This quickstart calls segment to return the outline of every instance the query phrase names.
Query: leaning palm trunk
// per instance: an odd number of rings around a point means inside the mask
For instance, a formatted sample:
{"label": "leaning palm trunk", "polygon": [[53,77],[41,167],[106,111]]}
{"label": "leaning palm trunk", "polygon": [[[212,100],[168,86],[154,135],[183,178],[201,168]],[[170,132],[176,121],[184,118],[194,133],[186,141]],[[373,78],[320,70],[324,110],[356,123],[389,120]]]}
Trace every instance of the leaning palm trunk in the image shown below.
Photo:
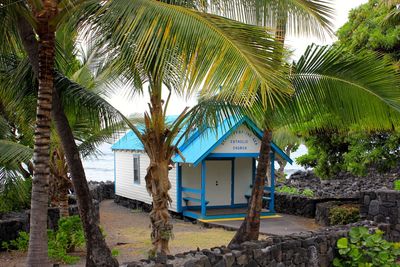
{"label": "leaning palm trunk", "polygon": [[260,217],[262,208],[262,199],[264,192],[264,188],[268,167],[270,163],[270,157],[272,136],[272,132],[269,130],[264,130],[258,160],[258,162],[255,179],[250,198],[247,214],[245,219],[229,244],[230,247],[241,243],[246,241],[257,240],[259,236],[260,221]]}
{"label": "leaning palm trunk", "polygon": [[[246,241],[257,240],[259,236],[262,202],[264,191],[265,178],[269,169],[270,162],[270,158],[272,135],[272,130],[266,129],[263,133],[262,141],[259,154],[259,158],[254,185],[246,217],[241,226],[231,241],[229,245],[239,244]],[[277,21],[277,26],[275,36],[276,41],[280,43],[282,47],[282,50],[277,50],[276,53],[279,53],[281,58],[284,57],[282,53],[285,39],[286,33],[286,28],[288,16],[284,8],[280,7],[278,10],[279,13]]]}
{"label": "leaning palm trunk", "polygon": [[42,10],[36,14],[38,26],[39,45],[38,54],[39,67],[38,70],[38,81],[39,85],[38,90],[37,113],[35,131],[34,154],[33,158],[34,166],[34,176],[32,186],[31,211],[30,224],[30,237],[27,262],[27,266],[49,266],[49,262],[47,252],[47,219],[48,197],[48,191],[50,171],[49,163],[50,159],[50,136],[51,118],[53,83],[53,72],[55,53],[55,28],[49,23],[51,19],[55,17],[57,13],[57,1],[48,1],[44,1]]}
{"label": "leaning palm trunk", "polygon": [[83,166],[75,140],[67,118],[65,115],[60,98],[55,90],[53,100],[54,105],[52,112],[58,134],[60,138],[67,162],[71,176],[73,185],[76,193],[79,211],[85,233],[87,253],[86,258],[86,267],[115,267],[119,265],[116,259],[112,256],[111,251],[108,247],[99,226],[99,215],[96,211],[87,182]]}

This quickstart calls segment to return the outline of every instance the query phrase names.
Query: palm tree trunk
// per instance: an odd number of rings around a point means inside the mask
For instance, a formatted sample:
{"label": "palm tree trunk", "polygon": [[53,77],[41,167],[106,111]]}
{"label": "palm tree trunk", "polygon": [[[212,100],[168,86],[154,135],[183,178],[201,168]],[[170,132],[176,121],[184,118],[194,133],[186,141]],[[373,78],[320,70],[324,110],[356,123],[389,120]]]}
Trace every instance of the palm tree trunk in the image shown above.
{"label": "palm tree trunk", "polygon": [[248,208],[246,217],[242,224],[229,244],[229,246],[233,246],[241,243],[246,241],[257,240],[259,236],[260,218],[262,207],[262,199],[264,192],[265,179],[267,174],[268,167],[270,164],[270,157],[272,136],[272,132],[269,130],[264,130],[258,160],[258,162],[255,179]]}
{"label": "palm tree trunk", "polygon": [[[60,137],[70,171],[78,202],[78,206],[81,218],[83,222],[87,247],[87,253],[86,266],[118,266],[118,262],[112,256],[111,252],[106,243],[98,225],[98,216],[94,207],[86,179],[83,167],[71,129],[69,125],[57,93],[53,93],[53,97],[52,116],[56,123],[57,131]],[[19,17],[18,22],[18,30],[22,40],[25,50],[28,54],[32,67],[36,75],[38,74],[39,66],[37,59],[38,51],[37,43],[35,37],[32,27],[24,18]],[[52,69],[52,78],[54,74]]]}
{"label": "palm tree trunk", "polygon": [[56,197],[56,204],[59,209],[60,215],[60,217],[68,217],[69,215],[68,191],[72,186],[67,174],[63,174],[65,175],[54,177],[58,180],[54,181],[56,182],[56,193],[55,191]]}
{"label": "palm tree trunk", "polygon": [[[259,154],[259,160],[255,179],[255,183],[252,190],[252,193],[246,217],[241,226],[231,241],[229,246],[239,244],[246,241],[257,240],[259,235],[260,220],[262,200],[264,192],[265,177],[267,173],[268,167],[270,164],[269,154],[271,150],[272,132],[268,129],[264,131]],[[283,55],[283,49],[286,33],[286,29],[288,16],[287,11],[282,6],[278,6],[278,11],[277,28],[275,34],[275,39],[282,45],[282,51],[277,51],[282,58]]]}
{"label": "palm tree trunk", "polygon": [[34,176],[32,184],[31,212],[30,221],[30,237],[27,262],[27,266],[35,267],[38,266],[50,266],[47,251],[47,222],[48,192],[50,169],[49,165],[50,159],[50,133],[51,121],[52,95],[54,84],[53,73],[55,53],[55,29],[51,26],[49,22],[57,13],[57,3],[54,1],[44,1],[43,8],[36,16],[38,27],[39,44],[38,51],[38,84],[38,93],[37,110],[35,131],[34,152],[33,160],[34,164]]}
{"label": "palm tree trunk", "polygon": [[[146,181],[148,190],[151,192],[153,203],[152,210],[150,214],[150,219],[152,228],[151,237],[153,248],[149,256],[154,257],[160,253],[166,255],[170,253],[168,244],[171,237],[173,227],[170,221],[170,216],[168,208],[171,202],[171,199],[168,192],[171,186],[168,176],[168,166],[170,162],[170,159],[166,159],[158,162],[152,160],[147,170]],[[163,151],[159,151],[161,156]]]}
{"label": "palm tree trunk", "polygon": [[53,102],[54,104],[52,112],[58,134],[60,138],[70,172],[77,199],[79,211],[85,233],[87,253],[86,258],[86,267],[108,267],[119,266],[117,260],[112,256],[111,251],[108,247],[99,226],[99,218],[94,205],[92,199],[86,178],[83,166],[75,140],[67,118],[65,115],[60,99],[56,91],[53,94]]}

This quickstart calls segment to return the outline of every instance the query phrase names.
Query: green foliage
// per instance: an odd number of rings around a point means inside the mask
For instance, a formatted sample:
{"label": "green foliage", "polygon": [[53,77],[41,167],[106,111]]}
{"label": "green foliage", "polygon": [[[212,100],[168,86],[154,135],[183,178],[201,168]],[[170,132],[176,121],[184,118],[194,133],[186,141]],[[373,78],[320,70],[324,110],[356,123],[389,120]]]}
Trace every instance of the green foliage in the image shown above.
{"label": "green foliage", "polygon": [[295,187],[288,186],[284,185],[284,186],[276,188],[276,190],[275,191],[279,193],[283,193],[295,195],[302,195],[308,197],[312,197],[314,196],[314,192],[311,189],[307,188],[302,191],[301,191]]}
{"label": "green foliage", "polygon": [[26,251],[28,250],[29,242],[29,235],[28,233],[24,231],[20,231],[17,238],[8,242],[2,242],[2,247],[7,250],[10,250],[15,249],[21,251]]}
{"label": "green foliage", "polygon": [[0,184],[0,213],[4,213],[12,211],[18,211],[24,209],[29,208],[30,204],[30,199],[32,183],[31,179],[24,179],[16,177],[2,186]]}
{"label": "green foliage", "polygon": [[352,51],[355,52],[366,49],[372,51],[376,51],[384,54],[392,60],[396,61],[400,61],[400,52],[399,48],[400,44],[400,27],[393,27],[392,25],[385,23],[387,17],[396,7],[393,5],[388,5],[384,3],[386,1],[376,0],[371,0],[367,3],[362,5],[357,8],[352,10],[349,15],[349,21],[338,30],[337,35],[339,39],[339,43],[347,47]]}
{"label": "green foliage", "polygon": [[329,219],[330,225],[343,225],[356,222],[360,219],[360,214],[359,207],[358,207],[354,205],[340,205],[342,206],[333,207],[330,211],[329,215]]}
{"label": "green foliage", "polygon": [[308,197],[314,197],[314,193],[311,189],[307,188],[305,189],[301,192],[301,195]]}
{"label": "green foliage", "polygon": [[276,192],[280,193],[293,194],[299,195],[300,193],[300,192],[297,188],[293,187],[287,186],[284,185],[284,186],[276,188]]}
{"label": "green foliage", "polygon": [[346,140],[346,136],[336,131],[320,131],[315,133],[312,133],[305,139],[305,143],[308,149],[308,153],[295,159],[297,163],[307,168],[312,167],[317,175],[322,178],[328,178],[333,176],[339,172],[344,168],[344,163],[343,154],[347,152],[349,144]]}
{"label": "green foliage", "polygon": [[397,166],[400,161],[400,132],[381,131],[368,133],[360,130],[350,130],[341,132],[319,132],[311,135],[305,139],[305,143],[308,149],[308,153],[297,158],[296,162],[302,166],[314,168],[315,173],[322,178],[329,178],[333,177],[341,171],[349,172],[355,175],[362,176],[367,174],[369,168],[373,167],[379,172],[384,173]]}
{"label": "green foliage", "polygon": [[398,244],[388,242],[382,238],[383,232],[377,229],[374,233],[370,234],[368,229],[364,227],[355,227],[350,230],[349,238],[342,238],[338,240],[337,247],[339,251],[340,257],[334,259],[333,265],[339,267],[381,267],[389,267],[400,266],[396,262],[400,255],[400,250]]}
{"label": "green foliage", "polygon": [[78,261],[79,257],[70,256],[68,253],[74,251],[74,249],[78,247],[82,247],[85,243],[85,239],[82,224],[79,216],[69,216],[71,217],[61,218],[58,223],[58,231],[48,230],[49,244],[48,251],[49,257],[53,259],[58,260],[64,263],[72,264]]}
{"label": "green foliage", "polygon": [[[58,223],[58,231],[48,230],[48,256],[54,260],[59,261],[66,264],[73,264],[79,261],[79,257],[70,255],[67,253],[73,252],[77,248],[81,248],[85,245],[85,240],[84,233],[81,221],[79,216],[69,216],[71,217],[61,218]],[[22,251],[26,251],[28,249],[29,239],[29,234],[25,232],[21,231],[17,239],[9,242],[3,242],[2,247],[8,250],[14,249]]]}
{"label": "green foliage", "polygon": [[395,182],[394,180],[394,189],[398,191],[400,191],[400,180],[396,180]]}
{"label": "green foliage", "polygon": [[111,252],[111,253],[113,257],[117,257],[120,253],[120,251],[118,249],[114,248],[113,248]]}
{"label": "green foliage", "polygon": [[380,172],[385,172],[398,165],[400,161],[400,132],[375,132],[370,134],[360,131],[352,131],[347,138],[349,145],[349,151],[344,156],[345,167],[347,171],[357,175],[365,175],[369,167],[374,167]]}

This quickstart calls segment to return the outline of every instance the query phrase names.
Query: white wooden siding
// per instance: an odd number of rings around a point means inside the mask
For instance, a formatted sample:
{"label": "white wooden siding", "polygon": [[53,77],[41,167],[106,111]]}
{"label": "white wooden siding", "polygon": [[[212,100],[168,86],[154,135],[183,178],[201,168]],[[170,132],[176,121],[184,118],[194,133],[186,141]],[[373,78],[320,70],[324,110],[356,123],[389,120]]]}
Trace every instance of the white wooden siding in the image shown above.
{"label": "white wooden siding", "polygon": [[[152,199],[146,190],[145,177],[149,164],[149,160],[148,156],[144,153],[129,151],[121,151],[117,150],[119,151],[115,151],[115,176],[116,181],[115,185],[116,195],[122,196],[127,198],[141,201],[150,204],[152,203]],[[169,171],[169,177],[171,184],[171,188],[169,192],[172,200],[170,210],[175,211],[177,210],[176,199],[176,168]],[[133,155],[139,155],[140,161],[140,184],[135,184],[133,178]]]}

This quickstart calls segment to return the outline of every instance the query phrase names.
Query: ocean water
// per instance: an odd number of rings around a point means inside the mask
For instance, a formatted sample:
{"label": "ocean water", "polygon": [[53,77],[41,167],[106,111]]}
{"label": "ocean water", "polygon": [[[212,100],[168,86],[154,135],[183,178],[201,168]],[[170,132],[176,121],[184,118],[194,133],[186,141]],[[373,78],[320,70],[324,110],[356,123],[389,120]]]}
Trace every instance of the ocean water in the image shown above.
{"label": "ocean water", "polygon": [[[105,143],[98,148],[103,153],[96,158],[92,158],[83,160],[83,164],[85,169],[86,175],[88,180],[95,181],[114,181],[114,156],[111,150],[111,144]],[[299,170],[303,170],[305,169],[294,162],[293,165],[287,164],[285,171],[288,177],[293,173]],[[296,152],[292,153],[291,157],[294,161],[297,157],[306,153],[308,149],[302,144]]]}
{"label": "ocean water", "polygon": [[105,143],[98,147],[102,154],[95,158],[84,159],[83,162],[84,167],[87,179],[91,181],[114,181],[114,155],[111,149],[111,144]]}

